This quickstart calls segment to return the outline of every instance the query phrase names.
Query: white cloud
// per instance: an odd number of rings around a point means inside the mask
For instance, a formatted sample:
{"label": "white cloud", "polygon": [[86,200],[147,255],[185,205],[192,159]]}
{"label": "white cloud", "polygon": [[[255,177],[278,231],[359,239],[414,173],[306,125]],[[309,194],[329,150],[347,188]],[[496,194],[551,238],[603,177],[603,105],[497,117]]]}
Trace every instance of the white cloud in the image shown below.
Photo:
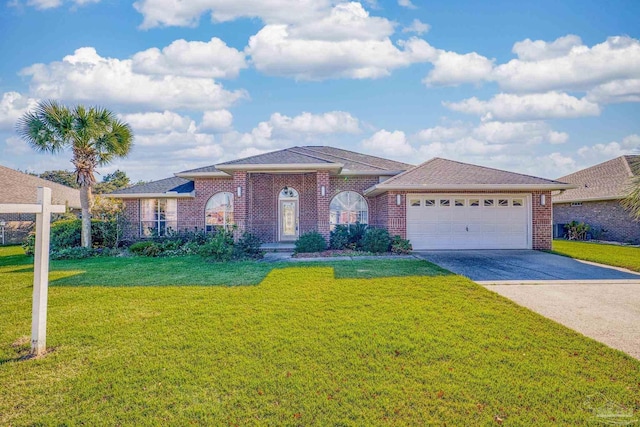
{"label": "white cloud", "polygon": [[417,9],[417,7],[410,1],[412,0],[398,0],[398,5],[404,7],[411,9]]}
{"label": "white cloud", "polygon": [[210,13],[213,22],[223,22],[241,18],[259,18],[267,23],[290,23],[317,19],[328,9],[333,1],[327,0],[203,0],[193,1],[171,0],[139,0],[134,3],[134,8],[143,15],[142,28],[150,28],[158,26],[196,26],[202,14]]}
{"label": "white cloud", "polygon": [[227,46],[225,42],[214,36],[209,42],[177,40],[161,50],[157,48],[152,48],[136,53],[132,58],[132,72],[146,74],[169,75],[210,78],[235,78],[241,70],[247,67],[244,53]]}
{"label": "white cloud", "polygon": [[495,61],[485,57],[474,52],[465,54],[459,54],[454,52],[438,50],[435,59],[431,60],[434,67],[423,80],[426,85],[431,86],[439,85],[446,86],[453,86],[465,83],[476,83],[488,79],[491,75]]}
{"label": "white cloud", "polygon": [[33,152],[31,148],[25,141],[18,137],[12,136],[5,140],[5,148],[3,151],[11,155],[23,155],[28,153]]}
{"label": "white cloud", "polygon": [[520,42],[516,42],[513,47],[512,52],[516,54],[521,61],[536,61],[561,57],[570,53],[573,48],[582,46],[582,42],[581,38],[575,35],[568,35],[559,38],[552,42],[546,42],[542,40],[533,41],[529,39]]}
{"label": "white cloud", "polygon": [[486,101],[482,101],[474,97],[458,102],[443,102],[444,106],[455,111],[482,116],[483,120],[497,120],[510,121],[533,120],[556,118],[572,118],[590,116],[596,116],[600,114],[600,106],[584,98],[579,99],[565,93],[553,92],[548,93],[523,95],[501,93]]}
{"label": "white cloud", "polygon": [[182,116],[174,112],[168,111],[161,112],[154,112],[127,114],[121,115],[121,119],[131,125],[135,134],[144,133],[178,132],[195,131],[195,124],[193,120],[186,116]]}
{"label": "white cloud", "polygon": [[332,78],[377,78],[389,75],[394,69],[408,66],[417,62],[425,62],[435,54],[435,50],[424,40],[414,38],[394,44],[388,37],[393,31],[393,23],[383,18],[373,17],[358,3],[349,3],[336,6],[329,16],[317,22],[294,25],[277,24],[267,25],[250,38],[246,51],[251,57],[253,64],[258,70],[267,74],[294,77],[298,79],[317,80]]}
{"label": "white cloud", "polygon": [[542,122],[501,122],[493,121],[483,123],[476,127],[472,132],[474,137],[492,144],[514,144],[518,143],[531,144],[537,144],[545,142],[553,144],[561,144],[568,140],[569,135],[561,132],[552,131],[546,123]]}
{"label": "white cloud", "polygon": [[215,110],[213,111],[205,111],[201,122],[198,129],[213,131],[217,131],[228,130],[232,127],[233,117],[232,113],[227,110]]}
{"label": "white cloud", "polygon": [[321,19],[304,23],[304,24],[290,26],[289,35],[292,39],[307,40],[324,40],[328,41],[357,40],[365,41],[370,40],[383,40],[394,33],[394,23],[384,18],[370,16],[360,3],[353,2],[337,4],[328,15]]}
{"label": "white cloud", "polygon": [[404,28],[403,28],[402,32],[407,33],[411,32],[416,34],[421,35],[429,31],[431,27],[430,25],[422,22],[418,19],[414,19],[410,25]]}
{"label": "white cloud", "polygon": [[640,41],[626,36],[609,37],[605,42],[590,47],[579,44],[579,39],[574,36],[567,36],[548,44],[541,42],[522,42],[514,44],[514,49],[519,55],[523,55],[526,60],[515,59],[494,69],[494,78],[503,89],[518,92],[526,91],[537,92],[559,90],[586,90],[611,81],[638,78],[640,74]]}
{"label": "white cloud", "polygon": [[30,88],[32,93],[41,98],[51,98],[83,102],[92,102],[98,99],[103,103],[110,103],[122,105],[144,106],[156,109],[194,108],[199,109],[224,108],[247,95],[244,91],[227,91],[219,84],[210,79],[168,75],[152,76],[137,73],[132,70],[132,60],[101,57],[93,47],[85,47],[76,50],[73,55],[65,56],[62,61],[45,64],[36,64],[22,70],[21,74],[31,77]]}
{"label": "white cloud", "polygon": [[37,104],[37,100],[32,98],[27,97],[17,92],[5,92],[0,101],[0,130],[13,130],[18,119],[27,111],[34,108]]}
{"label": "white cloud", "polygon": [[614,141],[604,144],[605,143],[596,144],[592,146],[584,146],[579,149],[578,153],[581,157],[590,162],[600,162],[605,160],[623,155],[632,154],[640,154],[640,135],[634,134],[624,137],[621,142]]}
{"label": "white cloud", "polygon": [[640,102],[640,79],[627,79],[625,80],[616,80],[597,86],[589,91],[586,98],[591,101],[599,103],[611,103],[634,102]]}
{"label": "white cloud", "polygon": [[334,111],[321,114],[313,114],[306,112],[294,117],[289,117],[276,112],[270,118],[269,123],[277,133],[298,134],[325,134],[342,133],[355,134],[360,132],[359,123],[358,119],[353,117],[350,113],[339,111]]}
{"label": "white cloud", "polygon": [[378,131],[369,138],[362,141],[362,146],[370,152],[377,154],[381,153],[384,155],[396,157],[408,156],[414,152],[413,148],[407,141],[405,133],[397,130],[392,132],[383,129]]}

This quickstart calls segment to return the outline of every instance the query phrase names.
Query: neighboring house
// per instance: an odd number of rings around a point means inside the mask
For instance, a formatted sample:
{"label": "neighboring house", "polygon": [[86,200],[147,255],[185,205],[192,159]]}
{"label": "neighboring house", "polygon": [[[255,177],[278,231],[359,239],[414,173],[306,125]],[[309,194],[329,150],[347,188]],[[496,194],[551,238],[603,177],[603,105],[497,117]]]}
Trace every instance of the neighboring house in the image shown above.
{"label": "neighboring house", "polygon": [[640,166],[640,155],[626,155],[607,161],[560,178],[557,180],[573,184],[577,187],[553,195],[553,211],[556,234],[559,238],[563,235],[562,225],[574,221],[583,222],[593,227],[592,236],[602,240],[635,243],[640,243],[640,222],[636,221],[621,205],[621,201],[630,193],[630,181]]}
{"label": "neighboring house", "polygon": [[551,190],[571,188],[568,184],[549,180],[437,158],[416,166],[327,146],[307,146],[291,148],[177,173],[174,177],[117,191],[109,196],[125,200],[126,214],[131,225],[129,236],[133,238],[165,234],[167,230],[210,230],[214,227],[235,224],[239,231],[249,231],[267,242],[295,241],[300,234],[316,230],[327,238],[335,224],[351,224],[358,222],[388,229],[390,233],[410,239],[415,249],[476,249],[489,248],[512,249],[550,249],[552,240]]}
{"label": "neighboring house", "polygon": [[[66,205],[71,210],[80,210],[80,196],[78,190],[56,183],[49,181],[2,166],[0,166],[0,204],[24,204],[37,203],[37,187],[49,187],[52,191],[52,200],[54,204]],[[5,243],[20,243],[32,227],[35,220],[35,214],[0,214],[0,222],[5,221]]]}

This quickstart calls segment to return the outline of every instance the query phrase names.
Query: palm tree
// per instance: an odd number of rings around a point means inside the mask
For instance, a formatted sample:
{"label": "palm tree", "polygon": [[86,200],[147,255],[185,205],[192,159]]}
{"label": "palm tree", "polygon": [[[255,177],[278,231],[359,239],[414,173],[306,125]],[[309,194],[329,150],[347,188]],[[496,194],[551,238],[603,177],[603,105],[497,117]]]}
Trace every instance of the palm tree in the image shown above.
{"label": "palm tree", "polygon": [[638,158],[630,163],[630,166],[634,175],[631,181],[630,192],[628,196],[624,199],[622,203],[625,208],[630,211],[631,215],[637,220],[640,220],[640,158]]}
{"label": "palm tree", "polygon": [[132,147],[133,135],[129,125],[121,121],[109,110],[99,107],[86,108],[81,105],[70,108],[55,101],[40,101],[35,109],[24,114],[17,122],[16,127],[18,135],[37,151],[42,152],[56,153],[68,148],[73,152],[72,162],[75,168],[75,176],[80,188],[82,215],[82,246],[91,248],[91,221],[92,187],[96,182],[94,174],[96,167],[108,164],[116,157],[125,157]]}

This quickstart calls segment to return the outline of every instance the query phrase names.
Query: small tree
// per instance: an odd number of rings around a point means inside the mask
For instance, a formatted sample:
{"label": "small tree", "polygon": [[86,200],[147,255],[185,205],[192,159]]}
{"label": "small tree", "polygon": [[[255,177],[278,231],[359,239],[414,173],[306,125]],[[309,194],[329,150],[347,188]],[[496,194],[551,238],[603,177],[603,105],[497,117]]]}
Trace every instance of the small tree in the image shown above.
{"label": "small tree", "polygon": [[83,247],[91,247],[91,221],[92,187],[96,182],[94,174],[96,167],[108,164],[116,157],[125,157],[130,151],[134,137],[129,125],[121,121],[110,111],[101,107],[84,108],[81,104],[71,108],[50,100],[40,102],[35,109],[24,114],[16,124],[17,134],[37,151],[55,153],[70,148],[73,154],[71,161],[75,168],[76,181],[79,186],[82,212],[82,232],[81,239]]}
{"label": "small tree", "polygon": [[628,195],[622,202],[623,206],[628,210],[636,220],[640,220],[640,159],[637,159],[630,164],[634,176],[631,181],[630,191]]}

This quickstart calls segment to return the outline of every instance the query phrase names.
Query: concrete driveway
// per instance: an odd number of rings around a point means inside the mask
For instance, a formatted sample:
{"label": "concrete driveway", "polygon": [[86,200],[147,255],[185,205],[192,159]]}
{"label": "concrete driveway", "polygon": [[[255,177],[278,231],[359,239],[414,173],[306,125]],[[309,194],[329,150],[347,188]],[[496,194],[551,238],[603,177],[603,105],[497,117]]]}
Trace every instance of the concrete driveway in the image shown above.
{"label": "concrete driveway", "polygon": [[451,271],[468,277],[505,297],[542,315],[614,348],[621,350],[640,360],[640,275],[556,255],[534,251],[427,251],[415,254]]}
{"label": "concrete driveway", "polygon": [[418,251],[413,253],[417,256],[423,258],[457,274],[465,276],[477,282],[571,280],[640,280],[640,275],[612,268],[608,268],[579,261],[567,257],[531,250],[468,250],[464,251]]}

